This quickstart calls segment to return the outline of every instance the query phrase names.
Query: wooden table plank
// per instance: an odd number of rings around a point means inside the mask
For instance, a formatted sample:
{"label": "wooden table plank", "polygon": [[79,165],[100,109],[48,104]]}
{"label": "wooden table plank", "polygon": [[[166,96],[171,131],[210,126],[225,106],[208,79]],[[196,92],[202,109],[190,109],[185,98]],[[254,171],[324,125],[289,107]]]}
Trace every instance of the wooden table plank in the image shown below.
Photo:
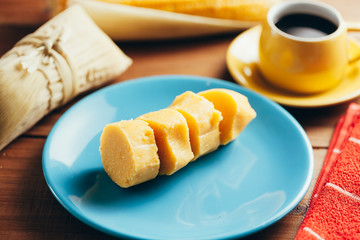
{"label": "wooden table plank", "polygon": [[36,0],[32,1],[26,0],[0,0],[0,25],[40,25],[45,21],[49,19],[50,8],[50,0]]}
{"label": "wooden table plank", "polygon": [[[43,177],[41,161],[44,142],[52,127],[61,115],[74,103],[82,98],[84,94],[65,106],[56,110],[44,118],[29,131],[17,139],[2,151],[0,153],[0,239],[91,239],[111,239],[113,238],[86,225],[75,218],[62,207],[53,196]],[[118,42],[119,47],[134,60],[134,64],[118,79],[114,80],[111,84],[144,76],[168,74],[187,74],[214,77],[234,82],[227,70],[225,62],[225,56],[228,46],[235,36],[234,34],[214,37],[172,41],[152,42]],[[341,115],[345,113],[348,103],[335,106],[317,109],[286,108],[299,122],[304,128],[313,146],[315,158],[315,169],[313,181],[309,190],[304,198],[297,207],[281,220],[270,227],[256,234],[250,236],[245,239],[293,239],[306,211],[309,200],[336,123]],[[35,4],[29,4],[33,1],[18,0],[14,1],[6,0],[0,3],[0,56],[9,49],[21,38],[37,28],[33,25],[45,20],[46,8],[43,4],[45,0],[40,0]],[[337,7],[347,20],[360,20],[358,13],[360,2],[353,0],[342,1],[330,0],[323,0]],[[9,5],[24,2],[29,9],[20,9],[19,14],[12,16],[18,20],[4,18],[4,13],[9,14],[9,10],[16,11],[17,9]],[[36,15],[32,22],[28,22],[31,26],[6,26],[1,24],[20,23]],[[36,9],[31,14],[30,6]],[[6,11],[2,6],[9,4]],[[360,98],[353,101],[360,103]]]}
{"label": "wooden table plank", "polygon": [[[1,152],[0,159],[0,239],[68,239],[70,234],[72,239],[108,239],[108,236],[89,227],[76,219],[65,210],[56,200],[52,195],[46,184],[45,180],[43,176],[41,162],[42,150],[45,139],[43,138],[21,137],[14,142]],[[307,203],[310,198],[311,191],[308,191],[303,201],[291,212],[284,218],[271,227],[257,234],[250,236],[249,239],[293,239],[294,235],[300,224],[307,207]],[[326,149],[315,150],[315,159],[323,159],[326,153]],[[316,161],[314,179],[316,179],[321,166],[321,161]]]}

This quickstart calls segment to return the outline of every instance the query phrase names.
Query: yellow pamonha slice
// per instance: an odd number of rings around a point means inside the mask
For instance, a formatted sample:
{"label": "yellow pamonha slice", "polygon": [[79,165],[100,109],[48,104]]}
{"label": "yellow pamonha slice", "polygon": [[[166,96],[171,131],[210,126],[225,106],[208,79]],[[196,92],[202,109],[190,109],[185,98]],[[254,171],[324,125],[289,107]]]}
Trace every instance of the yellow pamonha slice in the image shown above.
{"label": "yellow pamonha slice", "polygon": [[189,129],[186,120],[181,113],[172,109],[163,109],[158,111],[145,114],[137,118],[147,122],[154,131],[156,143],[158,147],[158,153],[160,160],[160,169],[159,174],[164,175],[162,174],[170,175],[188,164],[194,157],[191,147],[189,137]]}
{"label": "yellow pamonha slice", "polygon": [[144,114],[133,120],[125,120],[106,125],[102,133],[100,141],[100,149],[102,161],[105,170],[112,180],[120,186],[126,188],[155,178],[158,174],[165,175],[171,175],[188,164],[201,156],[217,149],[220,144],[224,145],[234,140],[247,125],[256,117],[256,113],[249,103],[247,97],[233,90],[218,88],[195,93],[188,91],[177,96],[168,108]]}
{"label": "yellow pamonha slice", "polygon": [[112,123],[105,126],[100,139],[100,150],[103,166],[108,175],[115,183],[124,188],[132,186],[149,180],[155,178],[158,174],[160,163],[159,158],[157,153],[158,149],[155,140],[154,132],[145,121],[137,120],[123,120],[123,121]]}
{"label": "yellow pamonha slice", "polygon": [[219,124],[222,119],[221,112],[217,111],[214,107],[212,103],[205,98],[191,91],[187,91],[182,94],[177,96],[170,106],[167,108],[174,109],[180,112],[185,118],[189,127],[191,148],[194,154],[194,160],[203,155],[212,151],[216,150],[220,144],[220,139]]}
{"label": "yellow pamonha slice", "polygon": [[222,89],[219,88],[215,89],[211,89],[197,93],[201,96],[212,102],[215,108],[222,113],[223,119],[220,123],[219,127],[221,132],[220,136],[221,144],[225,145],[236,138],[245,127],[256,117],[256,113],[249,103],[247,97],[235,91],[227,89]]}

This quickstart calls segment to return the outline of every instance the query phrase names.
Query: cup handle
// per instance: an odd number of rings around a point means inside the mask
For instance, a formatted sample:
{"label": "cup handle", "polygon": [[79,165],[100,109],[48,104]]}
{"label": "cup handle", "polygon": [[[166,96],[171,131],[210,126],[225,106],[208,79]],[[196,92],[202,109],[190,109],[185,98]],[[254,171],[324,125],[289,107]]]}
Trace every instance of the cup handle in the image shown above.
{"label": "cup handle", "polygon": [[[357,62],[359,59],[360,61],[360,43],[357,43],[351,40],[349,42],[349,51],[348,49],[349,56],[348,63],[351,64]],[[352,22],[347,21],[346,23],[348,32],[360,32],[360,22]]]}
{"label": "cup handle", "polygon": [[353,31],[357,32],[356,31],[360,32],[360,22],[358,22],[346,21],[346,26],[348,31]]}

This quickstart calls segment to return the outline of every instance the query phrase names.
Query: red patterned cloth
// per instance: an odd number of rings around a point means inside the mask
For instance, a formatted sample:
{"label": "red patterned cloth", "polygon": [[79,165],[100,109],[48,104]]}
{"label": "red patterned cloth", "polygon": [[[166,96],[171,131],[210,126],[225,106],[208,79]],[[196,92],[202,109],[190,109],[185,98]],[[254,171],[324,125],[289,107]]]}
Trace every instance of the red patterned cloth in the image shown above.
{"label": "red patterned cloth", "polygon": [[345,116],[341,117],[337,125],[329,146],[329,148],[311,198],[308,210],[295,238],[296,240],[305,239],[317,240],[326,239],[360,239],[360,105],[353,103],[350,104]]}

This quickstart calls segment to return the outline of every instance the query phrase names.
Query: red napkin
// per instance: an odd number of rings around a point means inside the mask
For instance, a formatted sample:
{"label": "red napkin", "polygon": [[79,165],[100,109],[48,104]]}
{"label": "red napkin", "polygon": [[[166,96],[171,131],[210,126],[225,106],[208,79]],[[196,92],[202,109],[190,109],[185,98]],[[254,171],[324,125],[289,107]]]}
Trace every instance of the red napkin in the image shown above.
{"label": "red napkin", "polygon": [[311,198],[308,210],[295,238],[296,240],[305,239],[312,239],[316,240],[325,239],[360,239],[360,105],[351,102],[345,116],[341,117],[336,127],[326,156]]}

